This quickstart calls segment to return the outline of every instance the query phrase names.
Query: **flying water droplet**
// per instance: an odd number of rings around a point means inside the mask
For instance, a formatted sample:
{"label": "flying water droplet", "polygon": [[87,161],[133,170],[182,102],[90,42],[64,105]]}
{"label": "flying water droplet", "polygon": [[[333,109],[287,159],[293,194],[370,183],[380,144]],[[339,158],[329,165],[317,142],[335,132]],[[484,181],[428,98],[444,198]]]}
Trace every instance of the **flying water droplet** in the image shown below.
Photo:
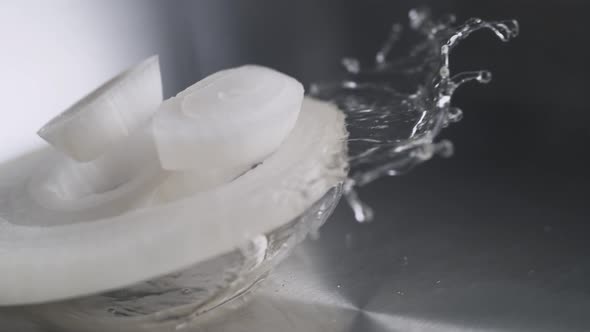
{"label": "flying water droplet", "polygon": [[463,112],[460,108],[454,107],[450,107],[447,114],[447,120],[450,122],[459,122],[463,117]]}
{"label": "flying water droplet", "polygon": [[381,48],[377,53],[375,57],[375,61],[377,66],[385,64],[388,56],[391,51],[395,45],[401,37],[403,29],[402,25],[397,23],[392,25],[391,31],[388,38],[384,43]]}
{"label": "flying water droplet", "polygon": [[175,326],[175,330],[178,331],[186,329],[188,327],[188,323],[187,322],[183,322],[183,323],[178,324]]}
{"label": "flying water droplet", "polygon": [[360,200],[357,193],[354,189],[354,181],[350,180],[345,183],[344,188],[344,196],[353,211],[355,219],[360,223],[372,221],[373,217],[373,212],[372,208],[365,203]]}
{"label": "flying water droplet", "polygon": [[346,70],[350,73],[356,74],[360,72],[360,63],[357,59],[351,58],[343,58],[342,60],[342,64]]}

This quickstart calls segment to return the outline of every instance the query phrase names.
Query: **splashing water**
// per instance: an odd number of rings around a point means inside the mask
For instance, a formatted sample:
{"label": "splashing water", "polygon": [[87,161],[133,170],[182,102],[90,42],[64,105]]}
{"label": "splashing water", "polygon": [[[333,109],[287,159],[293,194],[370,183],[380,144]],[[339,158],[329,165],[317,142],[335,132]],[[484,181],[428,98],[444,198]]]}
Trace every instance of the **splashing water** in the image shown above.
{"label": "splashing water", "polygon": [[[435,20],[428,9],[416,9],[409,12],[409,33],[404,34],[402,25],[394,24],[389,37],[378,52],[372,65],[364,66],[356,58],[344,58],[341,62],[351,78],[344,81],[311,84],[310,94],[317,98],[334,102],[347,114],[348,137],[350,174],[344,185],[344,195],[359,222],[369,221],[374,217],[371,208],[360,200],[355,188],[365,185],[381,177],[404,174],[415,166],[437,155],[447,157],[452,155],[453,147],[450,141],[434,141],[443,128],[462,119],[462,111],[450,105],[453,94],[459,86],[472,81],[487,83],[491,81],[491,73],[485,70],[464,72],[451,76],[449,60],[451,51],[473,32],[483,29],[489,29],[505,43],[519,34],[519,27],[517,21],[485,21],[478,18],[470,19],[460,26],[454,26],[455,17],[451,15]],[[407,55],[399,58],[391,58],[391,50],[404,37],[416,38]]]}

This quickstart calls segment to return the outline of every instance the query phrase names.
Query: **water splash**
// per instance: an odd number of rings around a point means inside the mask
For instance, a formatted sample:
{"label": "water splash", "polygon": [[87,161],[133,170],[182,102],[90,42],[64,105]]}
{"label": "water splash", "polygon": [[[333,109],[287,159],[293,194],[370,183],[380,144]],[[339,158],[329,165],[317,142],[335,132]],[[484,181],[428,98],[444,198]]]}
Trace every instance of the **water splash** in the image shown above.
{"label": "water splash", "polygon": [[[342,63],[350,78],[343,81],[311,84],[310,94],[317,98],[335,102],[347,115],[350,174],[344,186],[344,195],[359,222],[371,221],[374,214],[370,207],[360,200],[355,188],[365,185],[381,177],[404,174],[417,165],[437,155],[448,157],[454,152],[450,141],[435,141],[442,128],[461,120],[463,112],[458,108],[451,106],[451,99],[457,88],[469,82],[487,83],[491,81],[491,72],[483,70],[464,72],[452,75],[450,71],[450,52],[462,41],[474,32],[483,29],[491,30],[500,40],[507,42],[518,35],[519,27],[517,21],[487,21],[477,18],[470,19],[461,25],[455,26],[455,16],[449,15],[435,20],[428,9],[414,9],[409,12],[409,28],[405,32],[401,24],[394,24],[388,38],[376,54],[374,63],[365,66],[356,58],[343,58]],[[412,46],[405,57],[393,58],[390,53],[402,38],[410,38]]]}

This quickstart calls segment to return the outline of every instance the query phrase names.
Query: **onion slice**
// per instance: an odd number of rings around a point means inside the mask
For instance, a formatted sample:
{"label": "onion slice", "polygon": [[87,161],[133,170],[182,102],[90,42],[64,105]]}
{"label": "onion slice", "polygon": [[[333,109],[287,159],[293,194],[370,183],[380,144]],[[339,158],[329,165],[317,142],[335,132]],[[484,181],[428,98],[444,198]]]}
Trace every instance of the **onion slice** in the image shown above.
{"label": "onion slice", "polygon": [[153,195],[152,202],[166,202],[197,192],[202,192],[231,181],[265,159],[278,148],[294,127],[301,107],[304,91],[302,84],[293,78],[269,68],[253,65],[248,65],[220,71],[198,82],[172,98],[165,101],[153,118],[152,129],[155,145],[162,168],[173,172]]}
{"label": "onion slice", "polygon": [[302,85],[296,80],[284,74],[266,67],[249,65],[218,72],[202,80],[176,96],[164,102],[161,108],[154,117],[152,126],[156,145],[162,167],[167,170],[214,170],[218,172],[223,169],[244,171],[276,150],[294,126],[301,106],[304,90]]}
{"label": "onion slice", "polygon": [[158,57],[153,56],[115,77],[50,121],[38,131],[38,135],[64,154],[78,161],[88,161],[95,160],[116,144],[120,142],[145,123],[153,114],[162,101],[162,87]]}
{"label": "onion slice", "polygon": [[[255,168],[234,180],[210,190],[157,206],[133,210],[112,217],[63,225],[41,227],[17,225],[8,219],[0,219],[0,305],[15,305],[39,303],[86,295],[124,287],[183,269],[237,248],[255,235],[268,233],[299,216],[330,189],[346,177],[346,159],[344,115],[334,105],[306,98],[293,129],[276,151]],[[0,183],[6,183],[4,177],[33,167],[24,161],[0,172]],[[34,163],[40,163],[49,154],[45,151]]]}

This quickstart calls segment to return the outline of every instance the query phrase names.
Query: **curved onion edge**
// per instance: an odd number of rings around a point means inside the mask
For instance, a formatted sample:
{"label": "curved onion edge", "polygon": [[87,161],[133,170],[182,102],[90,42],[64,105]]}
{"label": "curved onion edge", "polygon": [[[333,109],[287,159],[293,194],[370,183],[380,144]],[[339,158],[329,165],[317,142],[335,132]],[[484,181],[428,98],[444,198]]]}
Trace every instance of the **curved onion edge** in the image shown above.
{"label": "curved onion edge", "polygon": [[130,68],[111,79],[47,123],[38,131],[38,135],[64,154],[78,161],[90,161],[98,158],[111,148],[123,140],[143,124],[151,117],[163,100],[161,76],[158,56],[155,55]]}

